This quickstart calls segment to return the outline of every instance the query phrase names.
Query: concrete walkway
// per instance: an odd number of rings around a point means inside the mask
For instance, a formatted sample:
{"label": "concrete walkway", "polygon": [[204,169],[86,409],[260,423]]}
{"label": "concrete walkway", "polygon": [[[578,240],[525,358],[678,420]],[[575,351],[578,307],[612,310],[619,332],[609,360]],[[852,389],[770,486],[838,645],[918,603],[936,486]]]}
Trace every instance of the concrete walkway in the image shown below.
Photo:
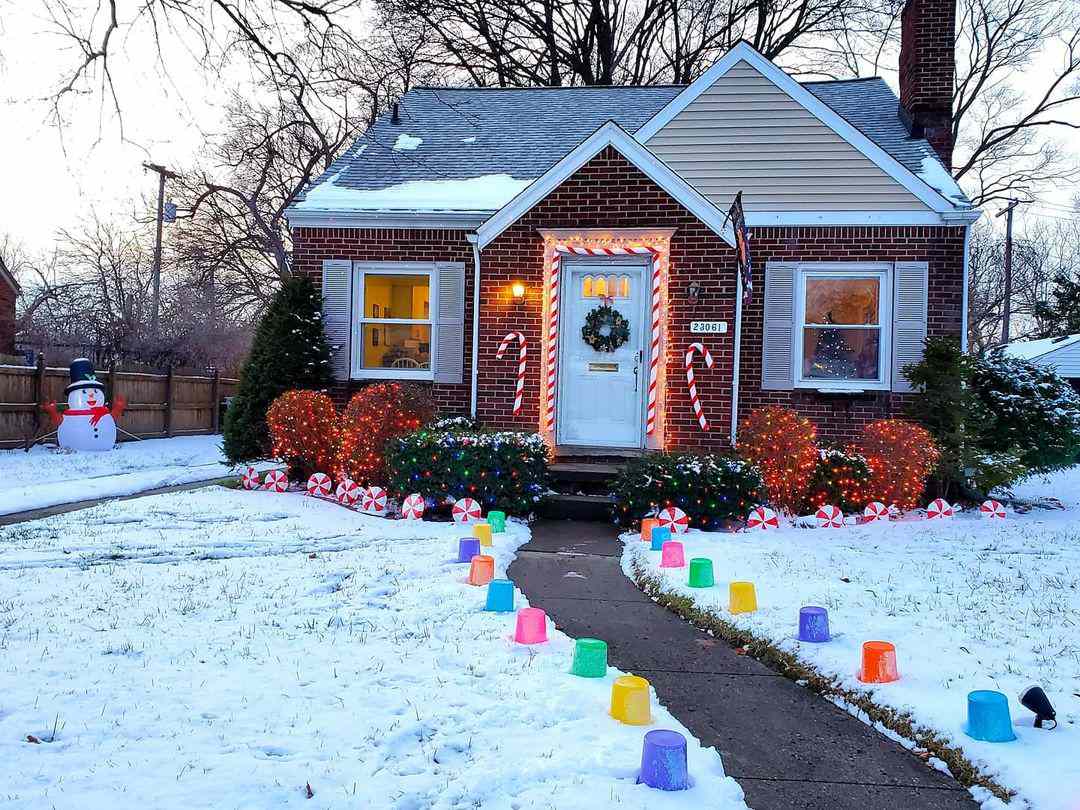
{"label": "concrete walkway", "polygon": [[622,572],[619,563],[621,548],[615,528],[601,523],[546,521],[532,527],[532,541],[521,548],[508,573],[532,604],[544,609],[560,629],[573,637],[595,637],[607,641],[611,665],[649,679],[662,703],[705,745],[718,748],[727,773],[742,785],[748,805],[756,810],[798,808],[840,810],[921,810],[925,808],[978,808],[968,792],[949,777],[928,767],[911,753],[837,707],[705,633],[647,599]]}

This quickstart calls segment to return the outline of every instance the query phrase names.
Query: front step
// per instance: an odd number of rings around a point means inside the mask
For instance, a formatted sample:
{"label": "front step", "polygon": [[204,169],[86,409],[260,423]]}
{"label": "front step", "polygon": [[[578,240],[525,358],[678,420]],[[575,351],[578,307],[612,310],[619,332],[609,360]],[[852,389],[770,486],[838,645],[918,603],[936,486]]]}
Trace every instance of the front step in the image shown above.
{"label": "front step", "polygon": [[614,463],[600,462],[564,461],[560,459],[549,467],[553,479],[562,482],[606,483],[611,481],[621,472],[622,466]]}
{"label": "front step", "polygon": [[550,519],[567,519],[583,521],[611,521],[611,510],[614,500],[610,495],[600,495],[555,493],[546,497],[542,503],[540,511],[542,517]]}

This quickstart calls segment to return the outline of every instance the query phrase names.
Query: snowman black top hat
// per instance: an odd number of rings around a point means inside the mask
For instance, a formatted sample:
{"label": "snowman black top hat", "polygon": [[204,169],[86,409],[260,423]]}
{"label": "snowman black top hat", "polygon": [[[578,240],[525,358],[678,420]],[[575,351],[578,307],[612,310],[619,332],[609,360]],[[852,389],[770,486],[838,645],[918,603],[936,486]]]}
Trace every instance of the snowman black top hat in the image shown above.
{"label": "snowman black top hat", "polygon": [[97,380],[92,363],[88,358],[80,358],[73,361],[69,366],[70,384],[66,387],[65,392],[70,393],[76,389],[94,388],[105,392],[105,387],[103,383]]}

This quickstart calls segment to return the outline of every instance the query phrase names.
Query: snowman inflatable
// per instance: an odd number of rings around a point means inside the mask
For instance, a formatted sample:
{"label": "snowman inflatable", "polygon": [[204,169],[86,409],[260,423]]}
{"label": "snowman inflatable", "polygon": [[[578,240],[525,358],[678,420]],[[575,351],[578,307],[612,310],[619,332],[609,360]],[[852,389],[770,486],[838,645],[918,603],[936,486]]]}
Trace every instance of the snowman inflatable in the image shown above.
{"label": "snowman inflatable", "polygon": [[70,383],[66,388],[68,402],[67,409],[59,414],[54,404],[50,402],[45,405],[45,410],[50,413],[57,428],[57,440],[60,448],[78,451],[102,451],[112,449],[116,442],[117,429],[116,422],[125,406],[122,397],[115,397],[111,408],[105,405],[105,386],[97,380],[90,360],[81,357],[70,364]]}

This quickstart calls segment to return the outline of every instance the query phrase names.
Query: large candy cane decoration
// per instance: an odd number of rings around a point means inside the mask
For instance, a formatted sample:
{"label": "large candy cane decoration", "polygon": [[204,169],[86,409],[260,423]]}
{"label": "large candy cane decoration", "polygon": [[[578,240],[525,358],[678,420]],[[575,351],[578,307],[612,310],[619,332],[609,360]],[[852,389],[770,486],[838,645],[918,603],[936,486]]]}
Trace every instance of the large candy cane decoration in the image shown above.
{"label": "large candy cane decoration", "polygon": [[512,331],[505,336],[500,344],[496,353],[496,359],[502,359],[511,342],[516,339],[519,344],[519,360],[514,403],[512,413],[516,415],[520,412],[522,405],[527,356],[526,337],[519,331]]}
{"label": "large candy cane decoration", "polygon": [[651,317],[646,434],[653,435],[657,422],[658,372],[660,361],[662,252],[650,246],[602,247],[593,248],[574,245],[559,244],[554,247],[550,262],[549,293],[549,318],[546,385],[547,399],[546,428],[554,430],[556,410],[556,373],[559,315],[559,289],[562,254],[595,255],[649,255],[651,260]]}
{"label": "large candy cane decoration", "polygon": [[710,352],[698,341],[688,346],[685,356],[685,366],[689,395],[693,411],[696,416],[703,431],[709,431],[709,426],[701,406],[697,391],[692,363],[695,352],[702,354],[706,366],[711,369],[714,365],[714,360]]}

